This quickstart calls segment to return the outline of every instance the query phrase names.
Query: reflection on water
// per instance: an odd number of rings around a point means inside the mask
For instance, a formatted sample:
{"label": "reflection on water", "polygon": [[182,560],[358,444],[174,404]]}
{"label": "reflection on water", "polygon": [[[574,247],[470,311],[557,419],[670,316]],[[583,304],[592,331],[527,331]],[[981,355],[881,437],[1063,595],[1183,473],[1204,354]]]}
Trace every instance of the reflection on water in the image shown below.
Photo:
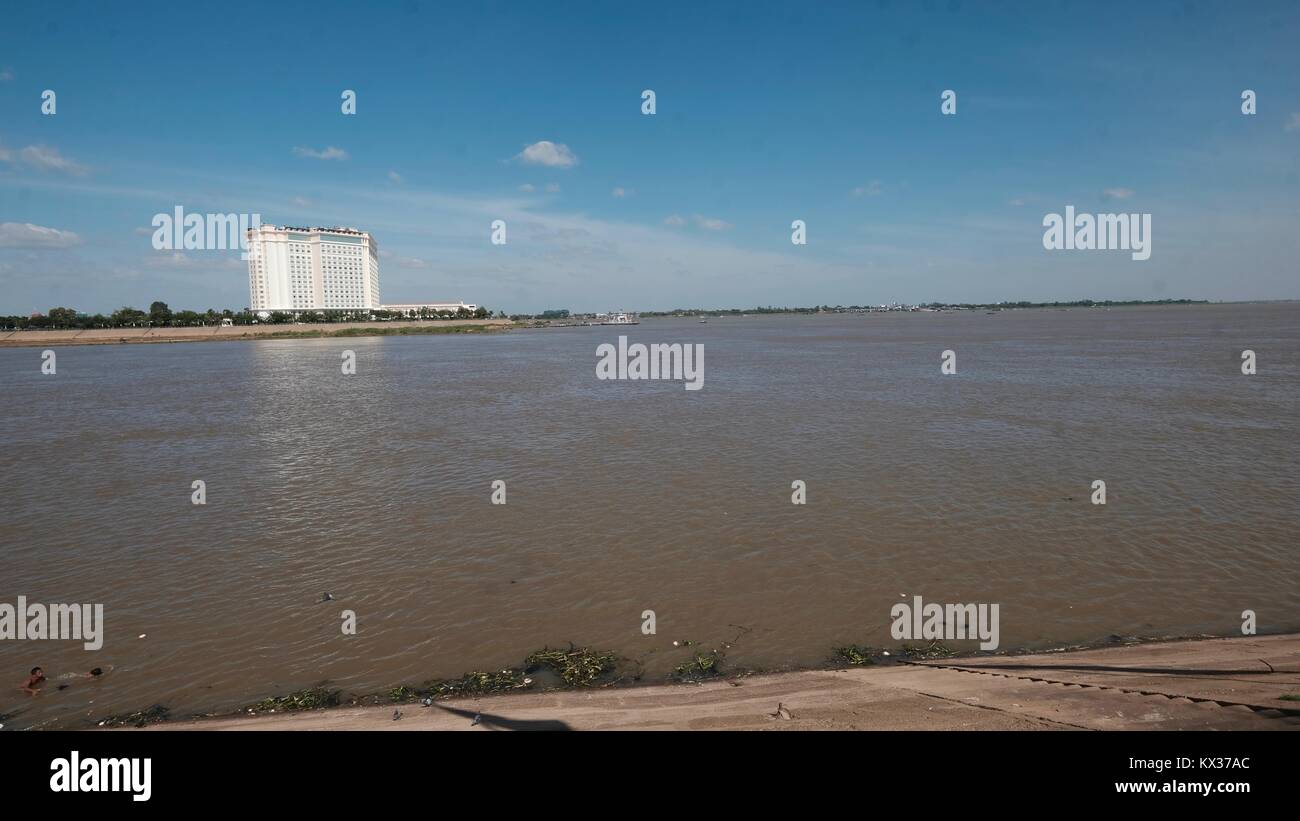
{"label": "reflection on water", "polygon": [[[358,692],[518,663],[531,649],[572,642],[610,648],[641,663],[652,682],[690,655],[673,640],[718,644],[751,627],[726,657],[729,665],[767,668],[821,663],[837,643],[889,644],[889,606],[902,600],[1000,603],[1002,648],[1039,647],[1125,634],[1238,633],[1243,609],[1256,610],[1262,631],[1300,628],[1297,562],[1300,364],[1300,304],[985,313],[651,320],[633,328],[577,328],[490,335],[59,348],[58,376],[41,376],[38,349],[0,349],[5,406],[0,422],[0,601],[103,602],[105,648],[88,654],[75,642],[0,642],[0,710],[8,727],[79,723],[164,702],[177,715],[225,708],[324,682]],[[622,333],[639,342],[701,343],[708,349],[705,389],[689,393],[678,383],[597,381],[596,347]],[[28,698],[16,686],[37,663],[52,677],[112,665],[111,674]],[[1240,351],[1258,352],[1259,375],[1240,375]],[[941,350],[957,351],[958,375],[940,375]],[[1088,503],[1093,479],[1107,481],[1108,505]],[[491,481],[507,481],[508,505],[490,505]],[[342,610],[356,610],[359,635],[341,635]],[[656,610],[658,635],[642,636],[640,613]],[[794,479],[808,483],[808,505],[789,503]],[[340,352],[356,351],[357,375],[342,375]],[[189,503],[193,480],[207,483],[207,505]]]}

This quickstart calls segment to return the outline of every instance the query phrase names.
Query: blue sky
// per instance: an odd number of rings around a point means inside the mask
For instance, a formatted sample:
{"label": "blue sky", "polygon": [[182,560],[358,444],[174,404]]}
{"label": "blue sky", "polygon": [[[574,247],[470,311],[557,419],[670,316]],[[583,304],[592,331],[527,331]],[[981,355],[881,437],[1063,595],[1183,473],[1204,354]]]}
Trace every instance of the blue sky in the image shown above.
{"label": "blue sky", "polygon": [[[785,3],[423,3],[25,4],[7,9],[0,37],[0,313],[25,313],[61,304],[95,312],[162,299],[179,308],[241,308],[248,303],[246,267],[234,251],[159,252],[150,245],[150,219],[179,205],[188,211],[261,213],[264,223],[355,226],[373,232],[381,248],[383,301],[464,300],[515,311],[905,302],[1137,298],[1271,299],[1300,296],[1300,7],[1293,3],[894,2],[804,5]],[[1070,204],[1080,211],[1152,213],[1154,253],[1143,263],[1122,252],[1050,252],[1042,249],[1043,217]],[[520,152],[542,140],[565,146],[576,161],[566,166],[530,162]],[[1248,87],[1258,94],[1258,114],[1243,116],[1240,95]],[[808,223],[808,245],[789,242],[793,219]],[[505,247],[488,241],[494,218],[508,223]],[[357,115],[339,112],[344,88],[358,92]],[[939,113],[944,89],[958,92],[956,116]],[[657,113],[641,115],[641,90],[656,91]],[[57,92],[57,114],[41,115],[44,89]]]}

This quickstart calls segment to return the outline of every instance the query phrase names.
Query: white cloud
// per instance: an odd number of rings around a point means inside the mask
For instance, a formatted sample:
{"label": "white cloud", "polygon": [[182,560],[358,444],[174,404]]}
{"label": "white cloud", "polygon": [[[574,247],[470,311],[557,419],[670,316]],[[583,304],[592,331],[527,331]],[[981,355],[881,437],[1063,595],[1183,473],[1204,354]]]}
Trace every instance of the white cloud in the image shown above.
{"label": "white cloud", "polygon": [[1136,192],[1131,189],[1119,187],[1105,189],[1102,196],[1106,199],[1127,199],[1133,197]]}
{"label": "white cloud", "polygon": [[536,187],[529,183],[526,183],[519,186],[518,190],[523,193],[533,193]]}
{"label": "white cloud", "polygon": [[[735,226],[720,219],[696,214],[690,218],[696,227],[711,231],[723,231]],[[679,228],[688,224],[688,220],[680,215],[673,214],[663,220],[663,224],[670,227]]]}
{"label": "white cloud", "polygon": [[11,69],[7,68],[0,72],[0,81],[12,81],[15,75]]}
{"label": "white cloud", "polygon": [[1010,205],[1018,207],[1026,205],[1026,200],[1023,198],[1015,198],[1009,201]]}
{"label": "white cloud", "polygon": [[389,180],[399,185],[404,183],[404,179],[401,175],[394,171],[390,170],[387,175]]}
{"label": "white cloud", "polygon": [[547,193],[558,193],[561,189],[560,184],[552,182],[547,184],[545,189]]}
{"label": "white cloud", "polygon": [[298,156],[324,160],[345,160],[349,159],[348,153],[344,150],[333,146],[329,146],[322,150],[318,150],[308,147],[297,146],[293,148],[293,153]]}
{"label": "white cloud", "polygon": [[1284,130],[1288,132],[1296,131],[1300,131],[1300,112],[1293,112],[1284,126]]}
{"label": "white cloud", "polygon": [[312,201],[302,196],[296,196],[291,199],[292,204],[302,207],[309,207],[312,205]]}
{"label": "white cloud", "polygon": [[851,192],[854,197],[871,196],[879,195],[882,191],[882,182],[873,179],[870,183],[856,187]]}
{"label": "white cloud", "polygon": [[707,217],[697,214],[692,217],[697,227],[707,230],[714,231],[720,231],[732,228],[732,224],[726,222],[720,219]]}
{"label": "white cloud", "polygon": [[156,254],[146,259],[146,264],[152,267],[174,268],[179,267],[187,267],[191,265],[193,260],[184,253],[178,251],[174,251],[170,253],[162,253]]}
{"label": "white cloud", "polygon": [[529,164],[561,168],[567,168],[578,164],[578,158],[566,145],[544,140],[527,146],[514,158],[520,161]]}
{"label": "white cloud", "polygon": [[82,242],[78,235],[72,232],[25,223],[0,222],[0,247],[46,249],[65,248],[80,245]]}
{"label": "white cloud", "polygon": [[403,268],[426,268],[431,265],[425,260],[414,257],[400,256],[387,249],[381,249],[379,253],[380,257],[385,260],[389,260],[393,265]]}
{"label": "white cloud", "polygon": [[[34,168],[44,171],[56,171],[79,175],[87,173],[86,167],[68,158],[62,156],[58,150],[52,147],[41,145],[32,145],[24,148],[20,151],[18,157],[24,163]],[[0,158],[5,159],[10,159],[12,155],[6,151]]]}
{"label": "white cloud", "polygon": [[616,187],[612,189],[611,194],[614,198],[618,198],[620,199],[625,198],[630,195],[630,191],[622,187]]}

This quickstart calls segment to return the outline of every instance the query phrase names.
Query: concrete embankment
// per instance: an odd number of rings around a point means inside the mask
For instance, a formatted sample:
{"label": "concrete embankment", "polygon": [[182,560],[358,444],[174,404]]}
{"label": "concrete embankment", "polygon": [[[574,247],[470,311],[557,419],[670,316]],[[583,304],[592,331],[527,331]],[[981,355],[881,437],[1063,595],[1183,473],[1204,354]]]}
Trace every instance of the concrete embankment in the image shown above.
{"label": "concrete embankment", "polygon": [[804,671],[713,680],[700,685],[669,685],[512,694],[420,704],[339,708],[291,714],[228,717],[152,725],[150,729],[346,730],[651,729],[855,729],[981,730],[1140,729],[1300,730],[1300,702],[1281,697],[1300,698],[1300,635],[1287,635],[1167,642],[1078,651],[1014,656],[996,656],[840,670]]}

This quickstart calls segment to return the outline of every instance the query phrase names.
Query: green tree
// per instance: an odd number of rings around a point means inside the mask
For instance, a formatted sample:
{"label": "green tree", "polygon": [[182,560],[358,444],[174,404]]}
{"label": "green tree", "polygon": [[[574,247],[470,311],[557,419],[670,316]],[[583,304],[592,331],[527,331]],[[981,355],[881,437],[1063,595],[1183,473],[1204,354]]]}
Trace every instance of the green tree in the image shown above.
{"label": "green tree", "polygon": [[75,309],[63,307],[56,307],[50,309],[47,315],[49,326],[53,328],[68,328],[75,324],[77,318]]}
{"label": "green tree", "polygon": [[150,323],[156,326],[164,326],[170,323],[172,319],[172,313],[167,304],[161,301],[155,301],[150,305],[149,314],[149,319]]}
{"label": "green tree", "polygon": [[111,319],[111,324],[115,327],[134,327],[142,325],[148,320],[148,315],[143,311],[128,306],[124,306],[113,313]]}

